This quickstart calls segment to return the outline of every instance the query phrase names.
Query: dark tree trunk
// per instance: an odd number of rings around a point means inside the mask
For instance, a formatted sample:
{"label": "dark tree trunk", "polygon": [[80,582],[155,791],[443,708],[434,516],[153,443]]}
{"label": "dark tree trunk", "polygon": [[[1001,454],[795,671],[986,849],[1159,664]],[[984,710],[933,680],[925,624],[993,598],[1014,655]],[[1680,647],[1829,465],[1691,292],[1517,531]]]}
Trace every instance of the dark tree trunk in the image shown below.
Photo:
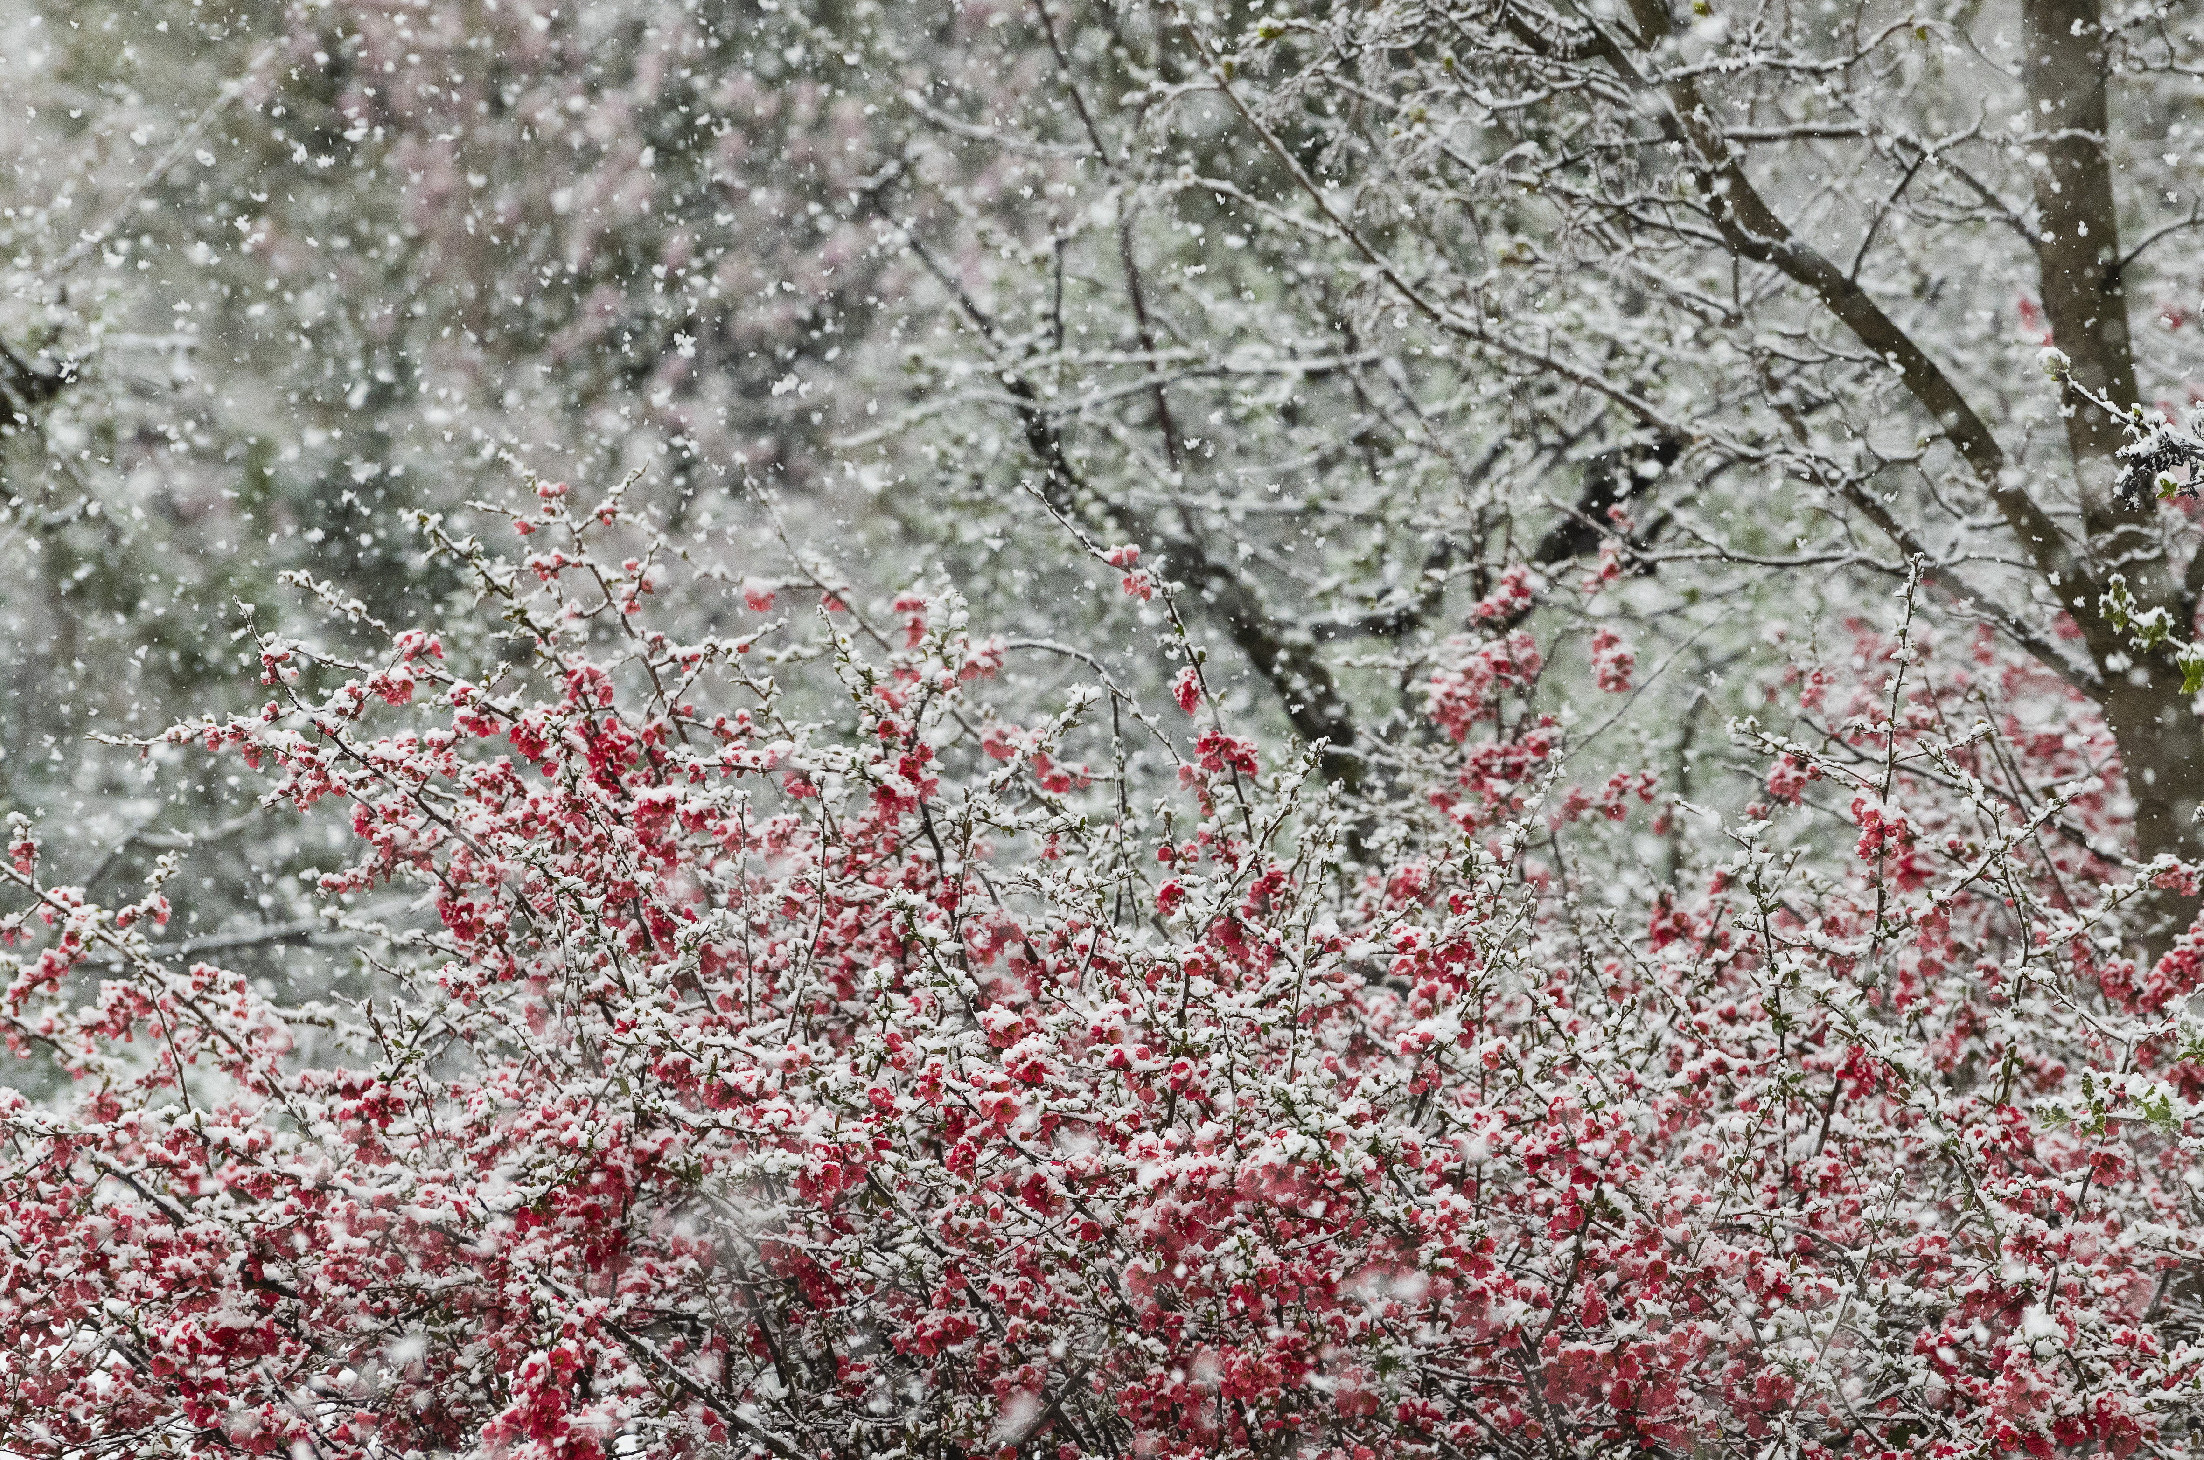
{"label": "dark tree trunk", "polygon": [[[2125,408],[2137,400],[2112,174],[2106,151],[2108,121],[2104,37],[2098,0],[2024,0],[2024,78],[2045,164],[2035,170],[2036,233],[2043,305],[2055,345],[2069,357],[2073,384]],[[2100,701],[2119,749],[2136,810],[2136,853],[2146,859],[2164,852],[2194,858],[2204,847],[2194,815],[2204,796],[2204,731],[2172,665],[2139,660],[2100,614],[2094,599],[2109,574],[2120,573],[2143,608],[2164,607],[2185,632],[2194,625],[2196,600],[2172,570],[2154,502],[2122,500],[2114,455],[2126,438],[2121,425],[2071,387],[2065,402],[2067,436],[2082,505],[2088,584],[2056,584],[2063,600],[2086,599],[2074,612],[2105,681]],[[2150,941],[2159,948],[2196,914],[2195,899],[2161,898],[2164,925]]]}

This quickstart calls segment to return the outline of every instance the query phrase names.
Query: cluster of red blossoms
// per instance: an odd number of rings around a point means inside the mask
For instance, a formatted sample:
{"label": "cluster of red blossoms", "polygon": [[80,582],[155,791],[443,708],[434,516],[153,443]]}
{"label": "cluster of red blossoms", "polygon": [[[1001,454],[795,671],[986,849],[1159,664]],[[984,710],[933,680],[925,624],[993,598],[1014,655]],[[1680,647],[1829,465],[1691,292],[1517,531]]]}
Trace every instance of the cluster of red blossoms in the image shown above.
{"label": "cluster of red blossoms", "polygon": [[[0,1104],[0,1445],[15,1455],[1030,1457],[2130,1454],[2182,1450],[2199,1430],[2199,1050],[2178,1015],[2203,966],[2193,936],[2137,961],[2135,908],[2194,889],[2193,868],[2114,866],[2121,798],[2093,773],[2103,746],[1992,705],[2027,668],[1862,627],[1852,662],[1813,677],[1814,743],[1738,728],[1768,758],[1770,799],[1739,824],[1670,803],[1663,826],[1723,850],[1632,901],[1587,899],[1553,849],[1560,835],[1630,838],[1654,780],[1619,774],[1572,802],[1555,783],[1563,728],[1529,709],[1543,660],[1525,629],[1454,642],[1430,686],[1431,744],[1403,761],[1388,834],[1317,791],[1307,760],[1227,730],[1191,666],[1175,689],[1193,736],[1123,706],[1150,752],[1182,757],[1152,810],[1072,752],[1112,739],[1101,691],[1042,725],[1004,725],[985,696],[1003,656],[936,598],[900,596],[878,634],[846,607],[805,667],[788,625],[682,642],[649,627],[657,556],[598,555],[592,537],[635,530],[616,503],[577,514],[554,492],[522,520],[543,550],[519,567],[439,536],[533,651],[534,673],[473,682],[420,630],[368,663],[269,641],[263,715],[180,728],[169,739],[251,759],[288,803],[346,809],[359,856],[322,882],[333,907],[370,890],[416,893],[421,919],[388,930],[367,998],[290,1007],[222,969],[162,955],[163,890],[115,910],[43,881],[30,835],[11,841],[5,1038],[69,1076],[61,1099]],[[845,690],[843,723],[797,722],[752,648]],[[1628,684],[1627,652],[1597,649],[1607,688]],[[1170,590],[1116,554],[1141,601]],[[760,613],[791,585],[741,590]]]}

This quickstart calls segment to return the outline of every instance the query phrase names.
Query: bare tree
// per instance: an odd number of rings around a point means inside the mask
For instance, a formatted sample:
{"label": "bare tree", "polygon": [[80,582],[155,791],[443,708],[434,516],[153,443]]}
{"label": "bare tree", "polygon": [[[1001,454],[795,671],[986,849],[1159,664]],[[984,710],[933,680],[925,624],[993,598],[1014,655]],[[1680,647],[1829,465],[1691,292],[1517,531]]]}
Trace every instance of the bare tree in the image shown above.
{"label": "bare tree", "polygon": [[[2179,663],[2136,646],[2135,617],[2190,633],[2204,571],[2188,519],[2122,487],[2131,410],[2178,392],[2197,361],[2172,291],[2193,257],[2191,172],[2176,104],[2194,88],[2193,17],[2162,7],[2107,12],[2094,0],[1920,9],[1862,4],[1400,0],[1370,7],[1107,7],[1020,15],[1049,58],[1024,93],[940,76],[916,105],[942,147],[994,147],[1044,181],[1022,238],[1032,267],[986,272],[996,318],[961,284],[959,296],[1058,508],[1160,538],[1307,734],[1349,748],[1378,725],[1349,645],[1443,631],[1503,558],[1556,563],[1611,542],[1674,593],[1725,592],[1750,617],[1816,578],[1895,585],[1917,563],[1951,621],[1983,623],[2056,669],[2107,721],[2134,801],[2137,856],[2204,851],[2204,735]],[[932,221],[939,256],[1016,232],[961,193],[943,192],[913,214]],[[1635,527],[1614,526],[1613,462],[1645,466]],[[1065,315],[1109,319],[1108,353],[1063,340]],[[1336,549],[1322,572],[1277,550],[1313,528]],[[1302,510],[1266,530],[1265,493],[1290,473]],[[1336,546],[1379,498],[1360,561],[1343,571]],[[1184,446],[1198,420],[1231,423],[1230,441]],[[1311,409],[1330,428],[1327,442],[1296,435]],[[2067,364],[2047,380],[2041,346],[2055,341]],[[2138,298],[2165,306],[2146,328],[2131,320]],[[1698,629],[1660,609],[1646,631]]]}

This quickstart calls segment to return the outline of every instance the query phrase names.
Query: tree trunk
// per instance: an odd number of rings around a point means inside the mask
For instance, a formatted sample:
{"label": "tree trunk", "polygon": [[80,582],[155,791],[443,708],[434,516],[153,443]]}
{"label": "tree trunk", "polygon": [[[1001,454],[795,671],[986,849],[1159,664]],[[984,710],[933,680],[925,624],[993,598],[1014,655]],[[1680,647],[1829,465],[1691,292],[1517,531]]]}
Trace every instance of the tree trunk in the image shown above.
{"label": "tree trunk", "polygon": [[[2125,408],[2137,399],[2111,170],[2106,153],[2108,116],[2103,28],[2098,0],[2024,0],[2025,82],[2044,164],[2035,170],[2036,242],[2044,307],[2054,343],[2071,361],[2073,382]],[[2136,656],[2104,620],[2094,600],[2109,573],[2120,572],[2144,608],[2163,606],[2185,631],[2194,625],[2196,603],[2172,569],[2154,503],[2127,504],[2118,498],[2115,453],[2126,438],[2120,424],[2070,387],[2062,404],[2087,541],[2083,550],[2091,585],[2055,585],[2072,608],[2103,676],[2102,707],[2119,750],[2136,811],[2135,851],[2145,859],[2164,853],[2196,858],[2204,848],[2195,814],[2204,797],[2204,730],[2171,664],[2126,662]],[[2195,916],[2196,899],[2161,897],[2159,928],[2146,939],[2155,952]]]}
{"label": "tree trunk", "polygon": [[2179,672],[2167,665],[2140,666],[2114,677],[2104,697],[2104,713],[2117,743],[2136,806],[2136,853],[2145,859],[2163,853],[2195,858],[2199,834],[2194,815],[2203,800],[2197,770],[2204,762],[2204,723],[2179,692]]}

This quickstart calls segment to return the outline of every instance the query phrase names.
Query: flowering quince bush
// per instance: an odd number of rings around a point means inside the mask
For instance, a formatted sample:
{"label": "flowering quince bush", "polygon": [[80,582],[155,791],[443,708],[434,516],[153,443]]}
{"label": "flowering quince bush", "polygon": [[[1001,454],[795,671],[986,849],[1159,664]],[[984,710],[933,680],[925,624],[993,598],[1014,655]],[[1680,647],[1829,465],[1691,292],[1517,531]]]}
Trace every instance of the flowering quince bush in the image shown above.
{"label": "flowering quince bush", "polygon": [[[1311,760],[1230,729],[1192,651],[1173,691],[1191,726],[1149,720],[1104,683],[1043,724],[1004,724],[986,697],[1004,647],[973,636],[952,596],[904,594],[879,628],[844,603],[686,642],[651,628],[651,598],[682,566],[617,501],[581,512],[545,487],[518,564],[423,524],[510,634],[513,664],[468,678],[429,625],[386,632],[372,659],[263,639],[266,710],[166,736],[256,765],[281,803],[348,811],[358,855],[321,882],[333,905],[374,888],[417,894],[423,921],[385,929],[365,998],[286,1006],[224,970],[163,953],[164,879],[120,909],[43,881],[34,838],[11,836],[5,1035],[71,1076],[63,1100],[8,1099],[0,1204],[0,1405],[11,1454],[616,1456],[1482,1456],[2187,1453],[2199,1415],[2197,1137],[2204,1132],[2204,1048],[2179,1011],[2204,974],[2204,934],[2139,962],[2122,920],[2139,893],[2196,878],[2178,862],[2122,868],[2104,736],[2019,715],[2059,693],[1992,648],[1859,624],[1851,659],[1802,668],[1793,687],[1814,740],[1737,727],[1766,763],[1767,799],[1730,827],[1677,800],[1658,814],[1721,847],[1714,875],[1652,888],[1634,909],[1572,892],[1561,837],[1622,837],[1655,783],[1642,772],[1573,797],[1562,787],[1564,728],[1534,708],[1542,655],[1518,612],[1537,591],[1523,574],[1431,677],[1429,742],[1401,750],[1384,816],[1318,794]],[[1177,787],[1136,807],[1111,721],[1182,755]],[[787,685],[808,675],[842,696],[839,720],[799,720]],[[1095,550],[1131,593],[1170,600],[1165,570]],[[730,587],[758,615],[796,588]],[[1110,769],[1070,758],[1088,740],[1112,746]]]}

